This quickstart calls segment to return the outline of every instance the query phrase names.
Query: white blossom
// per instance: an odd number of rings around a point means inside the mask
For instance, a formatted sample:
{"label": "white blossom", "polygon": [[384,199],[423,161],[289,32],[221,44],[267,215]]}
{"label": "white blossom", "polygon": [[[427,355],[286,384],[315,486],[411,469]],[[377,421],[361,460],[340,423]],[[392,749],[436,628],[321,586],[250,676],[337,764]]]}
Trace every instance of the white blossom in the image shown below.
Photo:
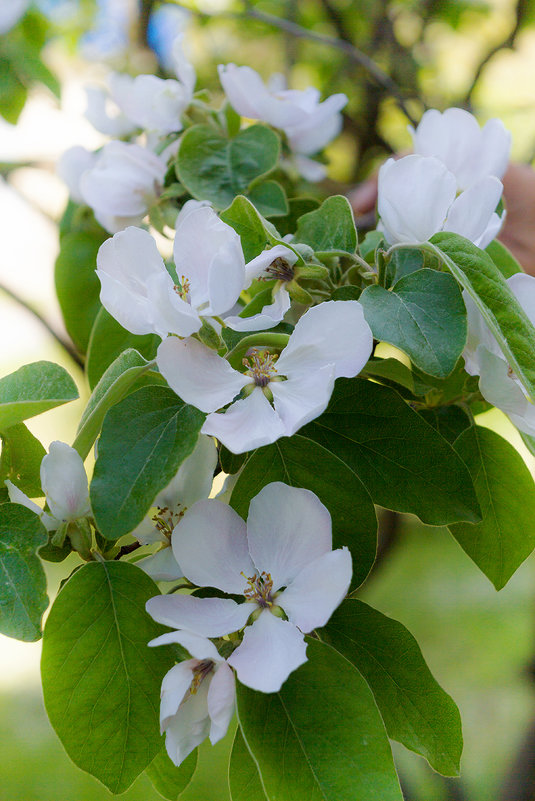
{"label": "white blossom", "polygon": [[99,154],[80,146],[73,146],[63,153],[58,162],[56,169],[58,176],[63,180],[67,187],[72,200],[77,203],[86,203],[81,192],[80,181],[83,174],[94,166]]}
{"label": "white blossom", "polygon": [[[321,414],[328,404],[336,377],[352,377],[359,373],[371,354],[373,337],[358,301],[328,301],[308,310],[297,324],[280,356],[261,349],[253,349],[248,358],[245,373],[238,372],[223,358],[194,339],[179,340],[175,337],[165,338],[158,350],[157,360],[159,368],[171,387],[185,401],[208,413],[202,432],[216,437],[234,453],[240,453],[273,442],[283,436],[291,436],[302,426]],[[216,411],[230,403],[229,408],[223,413]],[[242,397],[233,400],[243,389]]]}
{"label": "white blossom", "polygon": [[168,486],[158,494],[153,505],[156,509],[156,515],[149,516],[131,533],[143,545],[158,543],[160,547],[158,551],[136,562],[136,566],[141,568],[156,581],[170,581],[180,578],[183,574],[181,568],[174,557],[171,547],[171,537],[173,529],[179,524],[186,510],[199,500],[208,498],[212,487],[214,471],[217,463],[217,450],[213,439],[204,435],[200,435],[194,450],[185,460]]}
{"label": "white blossom", "polygon": [[[465,290],[463,296],[468,316],[468,335],[467,344],[464,352],[465,368],[470,375],[479,375],[479,389],[486,400],[507,414],[516,427],[527,434],[535,437],[535,405],[529,400],[527,391],[508,363],[506,357],[473,301]],[[507,283],[531,322],[535,326],[535,278],[523,273],[518,273],[507,279]]]}
{"label": "white blossom", "polygon": [[378,229],[383,231],[386,239],[391,244],[401,243],[414,244],[425,242],[440,231],[449,231],[465,237],[481,248],[485,248],[499,232],[505,215],[499,217],[495,210],[501,196],[503,187],[499,179],[490,175],[480,178],[466,190],[457,195],[457,183],[454,176],[439,159],[414,154],[398,160],[390,159],[380,168],[378,183],[378,210],[380,217]]}
{"label": "white blossom", "polygon": [[[200,501],[189,510],[173,534],[173,550],[188,579],[199,586],[211,586],[229,594],[244,596],[244,604],[228,599],[175,595],[158,596],[147,601],[147,610],[159,623],[207,637],[220,637],[245,628],[242,642],[227,660],[243,684],[264,692],[277,692],[291,672],[306,661],[305,634],[325,624],[346,595],[352,575],[351,555],[346,547],[333,551],[330,513],[312,492],[275,482],[266,486],[250,503],[247,524],[228,506],[216,500]],[[252,614],[252,625],[247,624]]]}
{"label": "white blossom", "polygon": [[508,164],[511,145],[511,135],[500,120],[496,118],[490,120],[481,128],[473,115],[461,108],[449,108],[443,114],[433,108],[424,113],[416,130],[409,126],[413,139],[414,152],[423,156],[433,156],[439,159],[456,178],[458,189],[464,190],[487,176],[503,177]]}
{"label": "white blossom", "polygon": [[186,648],[194,658],[179,663],[169,670],[163,679],[161,691],[160,724],[162,733],[166,734],[166,749],[170,759],[177,767],[207,736],[213,745],[225,736],[235,708],[235,681],[233,672],[209,640],[189,632],[177,631],[162,635],[148,644],[154,646],[177,643]]}
{"label": "white blossom", "polygon": [[47,531],[57,530],[63,523],[68,523],[90,515],[88,480],[81,457],[71,446],[59,441],[51,442],[48,454],[43,457],[40,469],[41,486],[44,491],[50,514],[45,512],[10,481],[6,480],[10,500],[25,506],[39,515]]}

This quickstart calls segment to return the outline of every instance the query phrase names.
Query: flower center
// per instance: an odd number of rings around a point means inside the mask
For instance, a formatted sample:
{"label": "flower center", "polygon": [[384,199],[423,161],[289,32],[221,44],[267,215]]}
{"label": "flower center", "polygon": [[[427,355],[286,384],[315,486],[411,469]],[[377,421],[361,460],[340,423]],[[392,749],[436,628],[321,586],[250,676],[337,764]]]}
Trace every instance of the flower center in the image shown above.
{"label": "flower center", "polygon": [[261,387],[266,387],[276,374],[275,362],[278,358],[278,354],[272,354],[268,351],[255,348],[251,348],[247,353],[245,358],[241,361],[246,368],[245,374],[253,378],[255,385]]}
{"label": "flower center", "polygon": [[265,270],[267,274],[264,278],[267,280],[274,279],[289,282],[293,280],[295,276],[295,273],[294,269],[287,260],[281,257],[277,257]]}
{"label": "flower center", "polygon": [[179,296],[183,300],[188,303],[190,303],[190,284],[189,279],[182,275],[180,284],[174,285],[173,289]]}
{"label": "flower center", "polygon": [[245,598],[249,601],[255,601],[263,608],[268,608],[273,606],[274,602],[272,597],[273,581],[270,574],[264,571],[260,574],[256,573],[253,577],[247,577],[243,572],[242,574],[247,581],[244,593]]}
{"label": "flower center", "polygon": [[164,535],[170,540],[174,529],[184,514],[187,509],[183,508],[179,511],[173,511],[167,507],[161,507],[157,506],[158,512],[152,518],[156,528],[160,533]]}
{"label": "flower center", "polygon": [[206,676],[212,671],[214,664],[213,660],[209,659],[201,660],[193,667],[193,676],[189,691],[191,695],[195,695],[198,691],[199,687]]}

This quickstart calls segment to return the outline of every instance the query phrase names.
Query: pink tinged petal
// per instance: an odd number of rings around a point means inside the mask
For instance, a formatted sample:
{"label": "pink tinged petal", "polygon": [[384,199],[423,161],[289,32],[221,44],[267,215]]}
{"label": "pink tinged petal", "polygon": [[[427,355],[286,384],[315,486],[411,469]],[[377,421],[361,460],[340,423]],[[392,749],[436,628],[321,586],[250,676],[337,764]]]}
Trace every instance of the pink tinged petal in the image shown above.
{"label": "pink tinged petal", "polygon": [[208,598],[201,598],[191,595],[155,596],[146,603],[147,612],[158,622],[173,628],[183,629],[204,637],[219,637],[242,629],[256,606],[251,603],[238,604],[230,599]]}
{"label": "pink tinged petal", "polygon": [[247,523],[249,549],[253,562],[259,572],[265,571],[271,575],[274,591],[288,584],[311,562],[332,550],[332,532],[331,517],[328,511],[315,494],[306,489],[291,487],[280,482],[274,482],[264,487],[251,501]]}
{"label": "pink tinged petal", "polygon": [[165,547],[155,553],[137,561],[136,566],[140,568],[155,581],[173,581],[183,576],[183,572],[176,560],[170,547]]}
{"label": "pink tinged petal", "polygon": [[193,669],[196,664],[196,660],[192,659],[180,663],[171,668],[163,678],[161,690],[160,722],[163,731],[168,720],[171,716],[175,715],[185,695],[188,691],[193,677]]}
{"label": "pink tinged petal", "polygon": [[323,413],[329,402],[334,386],[334,372],[332,364],[313,371],[304,372],[283,382],[270,382],[270,388],[273,394],[275,410],[285,426],[285,436],[291,436],[303,426]]}
{"label": "pink tinged petal", "polygon": [[306,646],[303,634],[291,623],[274,616],[266,609],[252,626],[246,627],[242,643],[232,654],[227,661],[236,670],[239,681],[250,688],[267,693],[278,692],[289,675],[306,661]]}
{"label": "pink tinged petal", "polygon": [[220,501],[212,500],[204,500],[198,502],[186,512],[179,524],[175,528],[172,535],[173,551],[187,578],[198,586],[207,586],[216,587],[224,592],[242,594],[247,584],[246,577],[254,575],[254,568],[249,555],[245,522],[233,509]]}
{"label": "pink tinged petal", "polygon": [[213,745],[225,736],[234,713],[236,700],[235,680],[233,670],[224,662],[216,668],[208,690],[207,700],[209,717],[211,721],[209,740]]}
{"label": "pink tinged petal", "polygon": [[83,462],[79,454],[64,442],[54,441],[50,446],[49,453],[42,459],[40,471],[41,484],[46,496],[49,508],[53,516],[62,521],[72,521],[90,514],[88,482]]}
{"label": "pink tinged petal", "polygon": [[281,322],[284,316],[289,309],[291,304],[290,297],[283,285],[276,292],[274,300],[272,304],[264,306],[260,313],[246,317],[242,317],[234,316],[225,318],[224,323],[229,327],[237,331],[259,331],[271,328]]}
{"label": "pink tinged petal", "polygon": [[309,370],[318,369],[328,364],[334,365],[334,377],[352,377],[358,374],[370,357],[373,345],[373,338],[371,330],[365,319],[362,307],[358,301],[327,301],[308,310],[299,320],[277,363],[277,371],[282,375],[289,375],[294,370]]}
{"label": "pink tinged petal", "polygon": [[247,263],[245,267],[246,281],[245,288],[248,288],[253,280],[262,277],[273,278],[266,270],[276,258],[284,258],[292,267],[296,262],[299,256],[292,250],[282,245],[277,245],[272,248],[264,251]]}
{"label": "pink tinged petal", "polygon": [[201,430],[205,434],[210,434],[216,437],[232,452],[236,454],[269,444],[286,435],[286,429],[278,414],[273,408],[263,393],[261,387],[256,387],[250,395],[244,399],[238,400],[230,406],[224,414],[209,414]]}
{"label": "pink tinged petal", "polygon": [[214,644],[206,638],[187,631],[172,631],[164,634],[154,639],[147,644],[151,647],[176,643],[182,645],[195,659],[200,660],[212,659],[215,662],[223,662],[223,660]]}
{"label": "pink tinged petal", "polygon": [[453,203],[444,224],[444,230],[453,232],[465,237],[476,244],[485,241],[481,246],[485,247],[492,239],[493,231],[497,232],[495,223],[490,233],[491,238],[489,240],[487,231],[489,224],[494,223],[493,216],[503,191],[503,187],[500,181],[496,177],[488,175],[478,181],[458,196]]}
{"label": "pink tinged petal", "polygon": [[418,243],[426,241],[434,234],[441,230],[448,211],[456,195],[457,183],[455,178],[437,158],[410,155],[395,161],[391,158],[380,168],[378,183],[378,211],[390,244],[401,242]]}
{"label": "pink tinged petal", "polygon": [[40,517],[41,521],[45,527],[47,531],[55,531],[59,526],[61,521],[57,520],[46,513],[8,479],[5,479],[5,485],[7,489],[10,501],[17,504],[22,505],[29,509]]}
{"label": "pink tinged petal", "polygon": [[346,596],[352,576],[352,563],[350,551],[345,547],[320,556],[305,566],[276,600],[276,604],[284,609],[290,621],[305,633],[325,625],[334,611]]}
{"label": "pink tinged petal", "polygon": [[181,340],[176,337],[168,337],[158,346],[157,361],[160,371],[170,386],[186,403],[190,403],[205,412],[212,412],[231,402],[246,384],[252,380],[234,370],[227,361],[199,342],[192,339]]}
{"label": "pink tinged petal", "polygon": [[218,457],[216,445],[212,438],[201,434],[193,451],[182,464],[175,476],[164,490],[158,494],[155,504],[163,508],[175,509],[179,506],[189,507],[200,500],[208,498],[212,487],[213,479]]}

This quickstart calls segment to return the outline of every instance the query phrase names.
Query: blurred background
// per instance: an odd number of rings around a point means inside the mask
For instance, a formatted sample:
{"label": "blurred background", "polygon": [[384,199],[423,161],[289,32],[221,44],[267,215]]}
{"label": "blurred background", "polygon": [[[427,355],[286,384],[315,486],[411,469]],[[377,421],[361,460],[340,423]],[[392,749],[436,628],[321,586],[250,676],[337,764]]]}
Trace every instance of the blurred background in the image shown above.
{"label": "blurred background", "polygon": [[[81,400],[28,421],[28,426],[47,448],[54,438],[71,442],[88,393],[81,370],[58,340],[66,339],[54,290],[54,264],[58,251],[58,223],[67,201],[67,190],[54,171],[57,158],[72,144],[97,149],[105,140],[84,118],[86,84],[104,84],[110,71],[165,73],[170,63],[170,46],[178,31],[186,32],[186,49],[198,72],[198,85],[220,95],[216,65],[230,61],[255,67],[266,78],[273,72],[283,72],[292,88],[318,87],[324,95],[342,91],[349,96],[342,135],[329,148],[329,191],[348,191],[390,153],[410,146],[406,114],[417,121],[426,107],[462,106],[477,114],[481,122],[498,115],[513,132],[513,159],[531,164],[535,153],[535,3],[525,0],[294,0],[240,3],[229,0],[203,0],[189,5],[147,0],[0,0],[0,326],[2,341],[0,376],[30,362],[45,358],[63,364],[78,382]],[[460,706],[465,738],[462,780],[443,780],[432,772],[421,758],[395,747],[407,801],[528,801],[535,798],[535,559],[529,559],[498,594],[444,529],[425,527],[408,517],[398,522],[393,541],[363,590],[362,598],[403,623],[415,636],[434,675]],[[107,790],[70,763],[47,720],[41,698],[39,676],[40,645],[17,642],[0,636],[0,801],[96,801],[111,797]],[[224,742],[213,749],[204,745],[201,758],[212,768],[205,784],[193,783],[183,796],[184,801],[227,801]],[[496,410],[480,421],[508,437],[534,468],[515,431]],[[159,798],[143,775],[123,797],[148,801]],[[48,563],[50,596],[70,569],[68,561],[56,566]],[[22,16],[10,27],[6,20],[18,5]],[[379,68],[372,76],[365,58],[371,58]],[[331,43],[330,38],[352,44],[356,50]]]}

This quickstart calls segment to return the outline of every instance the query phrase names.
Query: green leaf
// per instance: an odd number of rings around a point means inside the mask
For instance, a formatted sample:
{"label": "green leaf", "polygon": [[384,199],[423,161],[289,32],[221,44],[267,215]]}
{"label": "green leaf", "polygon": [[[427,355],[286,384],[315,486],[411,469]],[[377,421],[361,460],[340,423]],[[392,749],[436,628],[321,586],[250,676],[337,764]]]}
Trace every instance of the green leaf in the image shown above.
{"label": "green leaf", "polygon": [[478,502],[468,470],[451,445],[431,426],[427,423],[393,390],[375,383],[358,379],[338,379],[331,401],[325,413],[302,429],[301,434],[315,440],[334,453],[356,473],[367,488],[374,502],[389,509],[416,514],[424,522],[434,525],[442,525],[463,520],[478,522],[481,518]]}
{"label": "green leaf", "polygon": [[216,208],[223,209],[231,203],[236,195],[245,193],[253,181],[270,172],[277,166],[280,148],[280,139],[268,126],[255,124],[239,132],[235,137],[228,139],[211,126],[202,124],[193,126],[183,134],[178,152],[176,169],[178,178],[192,196],[200,200],[210,200]]}
{"label": "green leaf", "polygon": [[0,459],[0,482],[8,479],[30,497],[38,497],[43,495],[40,480],[40,468],[41,462],[46,452],[40,441],[32,434],[24,424],[20,423],[7,429],[1,434],[2,448]]}
{"label": "green leaf", "polygon": [[416,366],[428,374],[443,378],[453,371],[466,343],[467,331],[466,309],[456,280],[449,274],[429,269],[422,269],[403,277],[389,291],[378,285],[368,286],[359,297],[366,319],[376,339],[390,343],[405,352]]}
{"label": "green leaf", "polygon": [[459,711],[450,696],[439,686],[426,665],[417,642],[403,625],[356,599],[347,599],[334,613],[322,634],[323,638],[354,665],[365,678],[373,693],[385,724],[388,736],[425,757],[436,771],[449,776],[458,775],[463,742]]}
{"label": "green leaf", "polygon": [[289,212],[289,204],[285,193],[281,185],[277,181],[269,180],[253,187],[248,194],[248,197],[262,215],[266,217],[278,217],[287,215]]}
{"label": "green leaf", "polygon": [[225,474],[235,474],[243,466],[249,455],[249,453],[234,454],[223,445],[220,445],[219,458],[222,470]]}
{"label": "green leaf", "polygon": [[284,218],[277,219],[277,228],[281,237],[291,234],[293,235],[297,227],[299,218],[305,214],[318,208],[320,204],[315,198],[307,197],[292,198],[288,201],[289,205],[289,214]]}
{"label": "green leaf", "polygon": [[307,662],[291,675],[277,694],[263,694],[237,684],[238,719],[247,745],[258,767],[267,798],[271,801],[348,801],[352,799],[366,801],[401,801],[402,797],[384,725],[367,683],[350,663],[327,644],[307,637]]}
{"label": "green leaf", "polygon": [[335,195],[324,201],[320,208],[304,215],[299,219],[296,234],[296,241],[307,244],[316,252],[341,251],[354,254],[357,246],[357,236],[352,209],[346,197],[339,195]]}
{"label": "green leaf", "polygon": [[110,409],[105,418],[99,443],[98,454],[90,489],[91,503],[96,522],[103,536],[110,541],[132,531],[145,516],[159,491],[168,485],[183,461],[194,449],[205,415],[195,408],[184,403],[173,391],[166,387],[149,386],[138,390]]}
{"label": "green leaf", "polygon": [[86,365],[87,375],[90,387],[94,389],[110,365],[126,350],[131,348],[137,350],[144,358],[151,360],[155,357],[160,338],[153,334],[141,335],[134,335],[122,327],[105,309],[101,308],[96,317],[89,341]]}
{"label": "green leaf", "polygon": [[523,272],[522,267],[510,251],[499,241],[499,240],[495,239],[484,250],[491,258],[504,277],[506,279],[517,273]]}
{"label": "green leaf", "polygon": [[229,766],[229,782],[232,801],[263,801],[267,798],[265,794],[257,767],[248,749],[240,729],[238,727],[234,741]]}
{"label": "green leaf", "polygon": [[369,573],[375,559],[377,540],[377,522],[373,502],[366,488],[348,466],[336,456],[318,443],[299,435],[288,438],[281,438],[276,443],[256,450],[246,463],[233,490],[230,504],[243,519],[247,517],[250,501],[266,485],[275,481],[281,481],[288,485],[305,488],[315,493],[330,512],[333,525],[333,547],[338,548],[347,545],[351,551],[353,559],[353,587],[361,584]]}
{"label": "green leaf", "polygon": [[265,222],[253,204],[246,197],[238,196],[233,201],[231,205],[220,214],[220,218],[234,229],[239,234],[246,263],[251,260],[266,248],[272,239],[265,226]]}
{"label": "green leaf", "polygon": [[164,630],[145,613],[145,601],[158,593],[158,588],[142,570],[127,562],[90,562],[73,574],[60,592],[51,610],[45,626],[41,667],[45,705],[51,722],[71,759],[81,768],[92,774],[114,793],[124,792],[160,751],[162,744],[159,728],[159,697],[162,678],[174,663],[170,648],[148,648],[146,643]]}
{"label": "green leaf", "polygon": [[0,431],[4,431],[20,422],[77,398],[78,392],[74,381],[64,368],[54,363],[46,361],[39,361],[22,367],[16,371],[0,379]]}
{"label": "green leaf", "polygon": [[100,282],[96,273],[96,260],[98,249],[106,237],[96,233],[82,231],[65,234],[61,240],[61,249],[55,264],[55,286],[66,329],[78,350],[82,353],[86,353],[93,324],[101,306],[99,298]]}
{"label": "green leaf", "polygon": [[145,772],[151,781],[154,787],[159,794],[170,801],[176,801],[192,780],[194,774],[197,766],[197,749],[194,750],[178,768],[173,764],[168,756],[164,747],[146,769]]}
{"label": "green leaf", "polygon": [[383,359],[375,357],[369,360],[361,372],[361,375],[377,378],[383,383],[397,385],[406,389],[413,395],[418,396],[423,396],[432,388],[419,380],[407,366],[397,359],[391,357]]}
{"label": "green leaf", "polygon": [[450,271],[472,298],[498,343],[513,371],[522,382],[531,400],[535,401],[535,329],[499,270],[495,265],[490,256],[467,240],[455,234],[443,232],[435,235],[432,239],[430,245],[443,260]]}
{"label": "green leaf", "polygon": [[466,411],[462,408],[456,405],[445,406],[421,410],[419,414],[431,425],[449,442],[453,444],[461,434],[465,430],[470,427],[472,423],[471,419]]}
{"label": "green leaf", "polygon": [[118,356],[115,360],[107,369],[96,386],[83,412],[73,446],[85,460],[101,428],[105,415],[109,409],[126,395],[139,388],[140,380],[156,383],[162,378],[156,373],[151,378],[145,375],[153,363],[147,361],[135,349],[128,349]]}
{"label": "green leaf", "polygon": [[384,275],[384,285],[388,289],[394,285],[398,280],[419,270],[425,266],[425,259],[426,255],[419,249],[411,247],[395,249],[385,266]]}
{"label": "green leaf", "polygon": [[465,551],[499,591],[535,547],[535,483],[522,458],[512,446],[493,431],[477,426],[472,426],[461,434],[455,444],[455,448],[470,470],[483,515],[482,521],[475,525],[461,523],[450,526],[450,531]]}
{"label": "green leaf", "polygon": [[35,551],[47,541],[47,533],[39,518],[34,512],[19,504],[3,503],[0,507],[0,632],[8,636],[27,641],[35,641],[41,637],[41,618],[48,605],[48,598],[46,592],[46,577],[41,563]]}

